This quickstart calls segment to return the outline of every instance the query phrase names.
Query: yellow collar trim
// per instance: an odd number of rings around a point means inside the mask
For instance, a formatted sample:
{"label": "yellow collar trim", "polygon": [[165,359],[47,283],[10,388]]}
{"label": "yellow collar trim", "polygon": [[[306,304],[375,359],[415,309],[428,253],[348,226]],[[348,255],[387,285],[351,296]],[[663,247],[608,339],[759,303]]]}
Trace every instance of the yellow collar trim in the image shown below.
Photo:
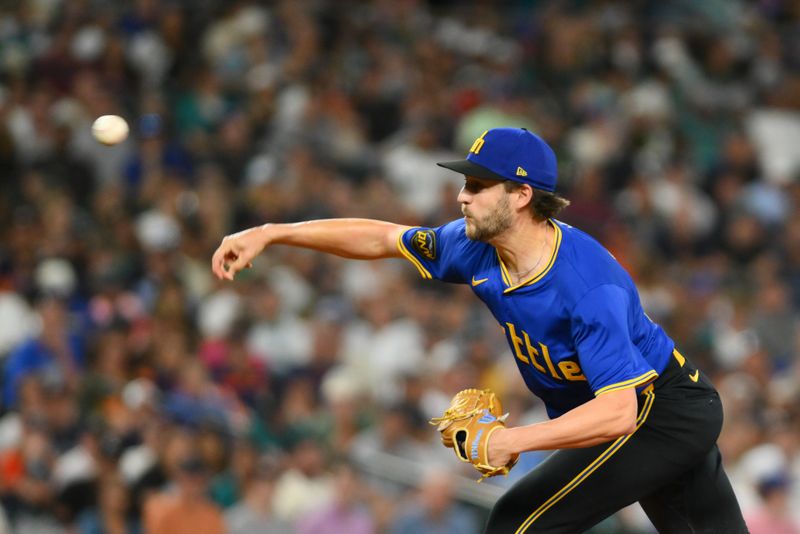
{"label": "yellow collar trim", "polygon": [[498,261],[499,261],[502,278],[507,287],[503,293],[508,293],[520,287],[534,284],[541,279],[547,274],[554,264],[559,250],[562,237],[562,232],[559,226],[551,219],[547,220],[553,227],[555,232],[555,236],[551,253],[547,264],[537,273],[535,273],[525,280],[515,285],[512,285],[510,276],[505,265],[497,252]]}

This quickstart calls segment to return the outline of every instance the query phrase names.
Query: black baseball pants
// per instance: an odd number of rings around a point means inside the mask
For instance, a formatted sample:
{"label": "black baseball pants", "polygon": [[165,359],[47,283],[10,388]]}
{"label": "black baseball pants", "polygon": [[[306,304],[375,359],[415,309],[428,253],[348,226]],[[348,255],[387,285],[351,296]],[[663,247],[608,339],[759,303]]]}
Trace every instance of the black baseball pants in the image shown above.
{"label": "black baseball pants", "polygon": [[636,432],[613,441],[588,448],[557,451],[515,484],[500,498],[491,511],[485,532],[489,534],[581,533],[622,508],[638,501],[660,533],[674,534],[701,533],[738,534],[747,532],[738,503],[722,466],[720,453],[716,445],[723,417],[719,396],[709,380],[677,351],[655,383],[640,394]]}

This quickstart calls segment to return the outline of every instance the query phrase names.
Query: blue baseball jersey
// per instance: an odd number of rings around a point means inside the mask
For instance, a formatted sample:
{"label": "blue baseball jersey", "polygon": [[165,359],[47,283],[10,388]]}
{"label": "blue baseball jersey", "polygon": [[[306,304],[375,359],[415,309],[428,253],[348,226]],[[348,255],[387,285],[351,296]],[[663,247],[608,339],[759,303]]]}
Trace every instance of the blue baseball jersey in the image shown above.
{"label": "blue baseball jersey", "polygon": [[471,285],[473,291],[488,307],[504,331],[519,369],[528,388],[543,400],[551,418],[557,417],[601,394],[625,388],[643,388],[656,379],[666,366],[675,346],[661,327],[651,321],[643,311],[637,290],[630,276],[605,248],[585,233],[560,221],[549,220],[555,231],[554,245],[543,271],[515,285],[495,248],[486,243],[471,240],[466,237],[464,220],[460,219],[437,228],[412,228],[402,234],[397,243],[401,253],[415,265],[424,278]]}

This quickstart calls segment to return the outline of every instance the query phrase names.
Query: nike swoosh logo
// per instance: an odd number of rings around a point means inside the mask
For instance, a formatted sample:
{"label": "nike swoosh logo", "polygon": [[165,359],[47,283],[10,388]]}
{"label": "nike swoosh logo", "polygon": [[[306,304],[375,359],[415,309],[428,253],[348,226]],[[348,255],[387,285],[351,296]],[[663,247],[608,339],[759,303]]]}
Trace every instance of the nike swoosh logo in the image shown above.
{"label": "nike swoosh logo", "polygon": [[689,375],[689,378],[694,382],[698,382],[699,376],[699,370],[696,370],[694,373]]}
{"label": "nike swoosh logo", "polygon": [[472,280],[472,282],[471,283],[473,287],[477,286],[487,281],[489,279],[487,278],[476,280],[473,275]]}

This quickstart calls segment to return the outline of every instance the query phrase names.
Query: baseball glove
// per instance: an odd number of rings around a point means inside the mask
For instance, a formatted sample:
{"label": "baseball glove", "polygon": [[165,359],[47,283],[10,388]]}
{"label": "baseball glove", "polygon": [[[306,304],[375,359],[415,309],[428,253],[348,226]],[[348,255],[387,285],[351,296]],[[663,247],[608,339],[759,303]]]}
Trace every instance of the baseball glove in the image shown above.
{"label": "baseball glove", "polygon": [[430,423],[436,425],[441,435],[442,442],[446,447],[453,448],[456,454],[461,460],[472,464],[482,475],[479,482],[485,478],[502,474],[506,476],[518,459],[518,455],[514,455],[508,463],[502,466],[491,466],[488,460],[488,442],[492,434],[499,428],[504,428],[507,414],[502,414],[501,402],[491,390],[465,389],[455,395],[443,416],[431,419]]}

